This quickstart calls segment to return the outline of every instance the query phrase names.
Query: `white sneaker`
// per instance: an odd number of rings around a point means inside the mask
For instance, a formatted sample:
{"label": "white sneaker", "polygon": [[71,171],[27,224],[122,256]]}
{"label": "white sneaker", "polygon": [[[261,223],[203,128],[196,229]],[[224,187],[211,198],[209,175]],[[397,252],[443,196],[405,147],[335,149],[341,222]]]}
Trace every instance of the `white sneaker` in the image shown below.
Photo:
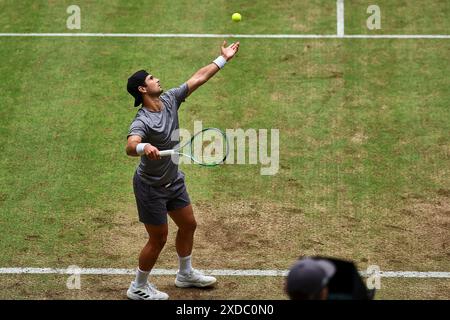
{"label": "white sneaker", "polygon": [[177,273],[175,281],[175,285],[182,288],[189,287],[205,287],[210,286],[215,283],[216,283],[217,279],[214,277],[205,275],[199,271],[194,269],[192,269],[192,271],[188,274],[182,274],[178,272]]}
{"label": "white sneaker", "polygon": [[127,291],[127,297],[132,300],[167,300],[169,297],[166,293],[159,291],[153,284],[149,283],[144,287],[136,287],[134,281],[132,281],[128,290]]}

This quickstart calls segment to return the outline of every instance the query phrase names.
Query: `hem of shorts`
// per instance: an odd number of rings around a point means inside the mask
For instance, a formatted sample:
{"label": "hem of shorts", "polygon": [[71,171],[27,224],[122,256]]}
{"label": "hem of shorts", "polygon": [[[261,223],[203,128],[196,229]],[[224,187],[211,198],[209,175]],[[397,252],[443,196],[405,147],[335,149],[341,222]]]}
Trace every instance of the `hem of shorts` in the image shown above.
{"label": "hem of shorts", "polygon": [[191,203],[190,201],[189,203],[188,203],[184,205],[176,206],[177,207],[170,209],[172,210],[167,210],[170,211],[171,211],[184,208],[192,204]]}
{"label": "hem of shorts", "polygon": [[165,222],[158,223],[155,223],[145,222],[140,219],[139,218],[139,222],[143,223],[144,224],[156,226],[165,225],[163,224],[168,224],[168,223],[167,219]]}

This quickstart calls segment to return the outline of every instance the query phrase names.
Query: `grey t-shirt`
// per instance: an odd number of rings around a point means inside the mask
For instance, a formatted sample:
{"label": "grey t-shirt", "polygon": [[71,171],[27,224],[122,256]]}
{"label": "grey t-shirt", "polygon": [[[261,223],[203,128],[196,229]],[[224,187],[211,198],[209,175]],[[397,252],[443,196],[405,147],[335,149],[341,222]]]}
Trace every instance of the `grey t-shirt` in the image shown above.
{"label": "grey t-shirt", "polygon": [[[130,126],[127,138],[132,135],[139,135],[142,139],[142,143],[149,143],[160,150],[173,149],[178,143],[179,139],[178,128],[179,130],[178,111],[181,104],[185,99],[188,93],[188,87],[186,82],[180,86],[169,90],[161,95],[160,98],[163,103],[163,109],[159,112],[152,112],[143,107],[139,109],[133,121]],[[137,169],[138,174],[148,185],[157,186],[165,185],[172,182],[177,177],[178,169],[178,164],[173,162],[171,157],[163,157],[159,160],[151,160],[144,154]],[[173,138],[172,133],[177,130]]]}

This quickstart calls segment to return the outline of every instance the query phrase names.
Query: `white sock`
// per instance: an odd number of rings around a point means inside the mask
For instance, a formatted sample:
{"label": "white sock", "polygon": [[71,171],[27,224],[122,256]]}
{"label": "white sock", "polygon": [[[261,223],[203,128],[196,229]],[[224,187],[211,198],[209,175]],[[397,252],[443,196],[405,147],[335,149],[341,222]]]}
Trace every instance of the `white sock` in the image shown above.
{"label": "white sock", "polygon": [[190,254],[189,256],[183,257],[178,257],[179,259],[179,272],[182,274],[188,274],[192,271],[191,256]]}
{"label": "white sock", "polygon": [[140,288],[144,287],[147,283],[150,272],[151,271],[143,271],[138,268],[137,269],[136,273],[135,286],[139,288]]}

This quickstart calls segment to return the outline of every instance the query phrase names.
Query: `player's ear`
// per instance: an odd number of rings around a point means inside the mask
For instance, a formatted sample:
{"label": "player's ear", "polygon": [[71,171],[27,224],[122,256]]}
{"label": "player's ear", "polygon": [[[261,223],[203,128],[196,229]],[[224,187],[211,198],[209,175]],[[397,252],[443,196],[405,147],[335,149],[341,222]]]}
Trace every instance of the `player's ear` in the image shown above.
{"label": "player's ear", "polygon": [[138,88],[139,92],[144,93],[146,93],[146,88],[142,86],[139,86]]}

